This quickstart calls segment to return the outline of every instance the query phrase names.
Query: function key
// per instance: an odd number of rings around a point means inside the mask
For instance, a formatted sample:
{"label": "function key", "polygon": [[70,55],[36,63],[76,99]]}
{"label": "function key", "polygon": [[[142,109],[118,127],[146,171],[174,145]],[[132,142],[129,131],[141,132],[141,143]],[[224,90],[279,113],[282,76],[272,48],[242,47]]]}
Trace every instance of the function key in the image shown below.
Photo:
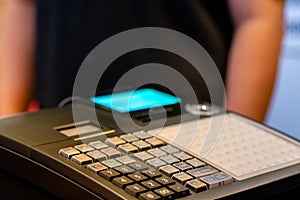
{"label": "function key", "polygon": [[141,193],[142,193],[147,191],[147,189],[139,184],[135,183],[137,184],[129,185],[125,188],[125,191],[136,197]]}
{"label": "function key", "polygon": [[122,177],[117,177],[112,180],[113,183],[119,187],[123,189],[128,185],[132,184],[135,182],[129,178],[125,176],[120,176]]}
{"label": "function key", "polygon": [[232,177],[222,172],[220,172],[218,173],[203,177],[200,178],[200,180],[206,183],[207,185],[208,183],[209,189],[219,187],[220,185],[229,184],[227,183],[232,183],[233,181]]}
{"label": "function key", "polygon": [[143,173],[150,178],[157,178],[162,176],[162,174],[158,171],[148,171]]}
{"label": "function key", "polygon": [[68,147],[66,148],[60,149],[58,153],[63,156],[70,159],[71,157],[75,155],[80,154],[80,151],[79,151],[72,147]]}
{"label": "function key", "polygon": [[80,145],[76,145],[74,148],[78,150],[83,153],[84,153],[95,150],[94,148],[86,144],[82,144]]}
{"label": "function key", "polygon": [[94,161],[99,161],[106,160],[107,158],[107,156],[103,153],[97,150],[93,151],[91,151],[86,154],[87,155],[91,157],[91,159],[92,157]]}
{"label": "function key", "polygon": [[178,169],[171,165],[166,165],[164,166],[159,168],[159,172],[160,171],[165,174],[169,176],[171,176],[176,173],[180,172],[179,169]]}
{"label": "function key", "polygon": [[176,183],[177,184],[171,185],[168,187],[175,192],[175,198],[179,198],[184,197],[190,195],[190,193],[189,189],[184,186],[180,184]]}
{"label": "function key", "polygon": [[147,164],[156,169],[157,169],[162,166],[166,165],[167,163],[163,161],[158,158],[152,158],[154,159],[147,160],[146,163]]}
{"label": "function key", "polygon": [[135,182],[139,182],[144,181],[148,179],[149,178],[144,175],[140,173],[131,173],[133,174],[128,174],[128,177],[135,181]]}
{"label": "function key", "polygon": [[151,149],[146,152],[156,157],[159,157],[167,155],[168,154],[160,149],[156,148],[155,149]]}
{"label": "function key", "polygon": [[105,154],[110,158],[120,157],[121,155],[121,153],[114,148],[112,147],[107,147],[109,148],[101,149],[100,151]]}
{"label": "function key", "polygon": [[151,191],[150,191],[140,194],[139,199],[142,200],[160,200],[162,199],[161,196],[158,195]]}
{"label": "function key", "polygon": [[131,143],[132,142],[139,140],[140,139],[135,136],[131,134],[126,134],[122,135],[119,137],[127,142]]}
{"label": "function key", "polygon": [[98,162],[97,162],[87,165],[87,169],[88,169],[94,172],[95,173],[99,173],[100,171],[108,169],[109,168],[104,165]]}
{"label": "function key", "polygon": [[160,157],[160,159],[168,163],[169,164],[171,164],[175,163],[180,162],[180,160],[171,155],[168,155]]}
{"label": "function key", "polygon": [[198,178],[204,176],[210,175],[218,172],[219,171],[214,168],[210,166],[205,166],[203,167],[197,168],[190,170],[187,171],[187,173],[196,178]]}
{"label": "function key", "polygon": [[143,171],[148,170],[148,166],[142,163],[132,163],[127,166],[129,166],[135,170],[136,171]]}
{"label": "function key", "polygon": [[134,170],[132,168],[125,166],[118,166],[120,167],[115,167],[114,169],[124,175],[131,174],[129,173],[134,173]]}
{"label": "function key", "polygon": [[142,140],[138,140],[140,141],[136,141],[132,143],[133,145],[137,147],[140,151],[142,151],[146,150],[151,149],[151,145],[148,143]]}
{"label": "function key", "polygon": [[178,162],[180,163],[176,163],[172,165],[175,166],[177,168],[181,171],[185,171],[193,168],[192,167],[192,166],[184,162]]}
{"label": "function key", "polygon": [[189,188],[193,191],[197,193],[199,192],[206,191],[208,189],[206,184],[201,181],[197,179],[195,179],[193,180],[187,181],[185,185],[185,186]]}
{"label": "function key", "polygon": [[164,186],[172,185],[176,183],[174,180],[169,177],[165,176],[160,177],[156,178],[155,177],[155,181],[156,181]]}
{"label": "function key", "polygon": [[171,190],[167,188],[163,187],[164,188],[160,188],[153,191],[163,197],[163,199],[174,199],[175,195],[175,193]]}
{"label": "function key", "polygon": [[179,172],[181,173],[174,174],[172,177],[172,179],[174,179],[178,181],[179,182],[184,185],[185,183],[186,182],[193,179],[193,177],[189,175],[184,172]]}
{"label": "function key", "polygon": [[100,177],[101,176],[106,179],[110,181],[114,178],[120,176],[121,176],[121,174],[113,169],[108,169],[106,170],[100,171],[99,175],[100,173]]}
{"label": "function key", "polygon": [[120,156],[122,157],[117,157],[116,160],[120,162],[124,165],[125,165],[136,162],[135,160],[128,156]]}
{"label": "function key", "polygon": [[126,153],[133,153],[138,152],[138,148],[135,146],[129,143],[125,143],[127,144],[120,145],[118,146],[118,150],[122,151]]}
{"label": "function key", "polygon": [[102,165],[103,164],[110,168],[114,168],[122,165],[122,164],[114,159],[110,159],[108,160],[102,161]]}
{"label": "function key", "polygon": [[168,154],[172,154],[180,151],[179,150],[179,149],[176,148],[170,145],[167,145],[160,148],[160,149],[168,153]]}
{"label": "function key", "polygon": [[133,135],[143,140],[148,138],[152,137],[152,136],[144,131],[140,131],[133,133]]}
{"label": "function key", "polygon": [[124,140],[116,136],[117,137],[107,138],[105,141],[105,143],[111,146],[116,147],[119,145],[127,143],[124,141]]}
{"label": "function key", "polygon": [[150,159],[154,158],[155,157],[151,155],[146,152],[138,152],[140,153],[136,153],[132,156],[135,158],[143,162],[145,162]]}
{"label": "function key", "polygon": [[79,155],[75,155],[71,157],[71,160],[78,164],[82,165],[92,163],[93,159],[88,156],[84,154],[77,154]]}
{"label": "function key", "polygon": [[173,156],[181,160],[181,161],[185,161],[189,159],[193,159],[191,158],[193,157],[188,154],[184,152],[177,152],[179,153],[174,153]]}
{"label": "function key", "polygon": [[200,167],[205,166],[205,163],[195,158],[188,160],[185,162],[187,163],[193,167],[196,168]]}
{"label": "function key", "polygon": [[165,143],[163,141],[153,137],[151,138],[149,138],[145,140],[147,143],[148,141],[149,145],[150,143],[153,148],[163,146]]}
{"label": "function key", "polygon": [[90,146],[91,146],[96,149],[101,149],[109,147],[108,146],[108,145],[100,141],[92,141],[94,142],[90,142],[89,145]]}

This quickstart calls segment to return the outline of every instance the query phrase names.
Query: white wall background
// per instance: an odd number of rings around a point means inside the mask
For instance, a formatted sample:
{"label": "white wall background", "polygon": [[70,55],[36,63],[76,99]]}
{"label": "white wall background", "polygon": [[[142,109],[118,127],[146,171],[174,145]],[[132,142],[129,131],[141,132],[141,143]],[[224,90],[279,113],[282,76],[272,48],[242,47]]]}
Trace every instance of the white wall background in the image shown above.
{"label": "white wall background", "polygon": [[285,8],[286,26],[286,32],[284,40],[282,46],[282,51],[277,82],[275,87],[275,91],[269,111],[266,122],[266,124],[272,127],[288,134],[299,139],[300,141],[300,0],[287,0]]}

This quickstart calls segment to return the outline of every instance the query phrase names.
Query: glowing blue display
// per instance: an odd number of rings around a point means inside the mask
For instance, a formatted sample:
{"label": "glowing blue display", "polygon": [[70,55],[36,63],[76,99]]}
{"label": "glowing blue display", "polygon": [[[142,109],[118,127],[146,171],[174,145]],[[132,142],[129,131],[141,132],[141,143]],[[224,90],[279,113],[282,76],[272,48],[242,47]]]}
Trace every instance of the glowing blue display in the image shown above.
{"label": "glowing blue display", "polygon": [[92,97],[91,100],[95,103],[110,109],[113,109],[120,112],[129,112],[147,109],[154,107],[171,105],[176,104],[181,102],[181,99],[172,95],[154,89],[146,88],[136,90],[117,93]]}

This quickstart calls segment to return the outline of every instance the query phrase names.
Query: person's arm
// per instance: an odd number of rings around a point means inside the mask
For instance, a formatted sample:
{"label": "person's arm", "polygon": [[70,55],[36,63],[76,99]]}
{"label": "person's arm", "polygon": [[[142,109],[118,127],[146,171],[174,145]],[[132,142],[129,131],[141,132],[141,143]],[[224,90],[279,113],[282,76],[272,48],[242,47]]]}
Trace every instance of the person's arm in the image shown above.
{"label": "person's arm", "polygon": [[32,90],[34,73],[34,62],[35,40],[35,0],[7,0],[4,6],[1,31],[0,48],[0,116],[4,116],[13,114],[24,111],[26,110],[32,94]]}
{"label": "person's arm", "polygon": [[265,117],[272,94],[273,88],[275,81],[280,55],[281,43],[284,30],[284,19],[283,15],[284,7],[284,0],[228,0],[235,25],[235,32],[229,57],[228,68],[226,80],[227,109],[241,114],[256,120],[263,122]]}

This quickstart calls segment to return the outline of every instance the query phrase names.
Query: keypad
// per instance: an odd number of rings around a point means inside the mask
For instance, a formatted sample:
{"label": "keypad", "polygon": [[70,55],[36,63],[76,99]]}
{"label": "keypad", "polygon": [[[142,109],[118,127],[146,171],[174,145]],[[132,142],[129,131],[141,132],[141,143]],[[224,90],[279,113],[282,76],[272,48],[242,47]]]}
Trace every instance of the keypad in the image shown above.
{"label": "keypad", "polygon": [[81,144],[60,149],[58,153],[66,159],[69,159],[79,165],[83,165],[90,171],[110,181],[118,187],[124,190],[133,196],[139,199],[149,200],[166,199],[178,199],[189,195],[225,185],[234,182],[233,178],[227,174],[209,165],[203,161],[162,140],[151,135],[144,131],[140,131],[132,134],[125,134],[108,138],[104,141],[94,141],[87,144]]}

